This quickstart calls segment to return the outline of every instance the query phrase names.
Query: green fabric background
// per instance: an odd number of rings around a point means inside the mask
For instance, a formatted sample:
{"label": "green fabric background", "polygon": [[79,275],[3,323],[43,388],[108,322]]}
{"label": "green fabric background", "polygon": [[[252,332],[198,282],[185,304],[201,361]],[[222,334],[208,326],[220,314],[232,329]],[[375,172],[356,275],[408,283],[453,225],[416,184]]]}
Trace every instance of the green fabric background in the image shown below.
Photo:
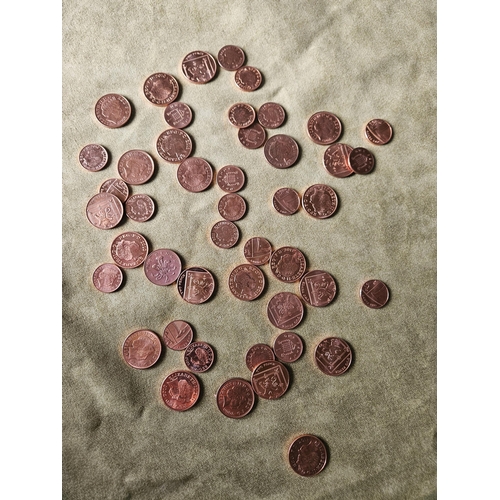
{"label": "green fabric background", "polygon": [[[436,7],[434,1],[375,0],[298,2],[262,1],[125,1],[63,0],[63,499],[432,499],[436,494]],[[228,377],[251,378],[244,361],[246,350],[257,341],[271,345],[278,332],[266,318],[266,304],[279,291],[298,292],[298,284],[282,284],[264,267],[268,287],[259,299],[247,304],[234,298],[226,285],[230,270],[244,261],[243,244],[250,236],[266,236],[275,248],[290,244],[305,252],[309,269],[325,269],[335,276],[339,290],[335,301],[326,308],[307,308],[304,320],[295,330],[307,345],[301,360],[289,365],[292,380],[288,392],[278,401],[260,401],[244,420],[227,419],[217,410],[214,394]],[[143,80],[158,70],[176,75],[182,89],[180,98],[194,109],[194,122],[186,130],[195,141],[194,155],[208,159],[215,171],[229,163],[243,168],[248,180],[240,194],[247,200],[248,214],[237,224],[242,234],[239,245],[224,251],[211,244],[209,230],[220,218],[216,205],[223,192],[214,184],[204,193],[190,194],[175,181],[176,166],[165,163],[156,152],[155,140],[166,127],[162,109],[149,104],[142,92]],[[161,382],[169,372],[183,367],[182,353],[169,350],[151,370],[130,369],[121,358],[121,346],[128,333],[146,327],[161,335],[168,321],[183,318],[195,327],[195,339],[210,342],[218,354],[214,367],[199,377],[203,390],[197,405],[183,414],[164,407],[159,394]],[[182,301],[174,286],[158,287],[146,280],[142,267],[125,271],[126,283],[116,294],[102,294],[94,289],[90,277],[100,263],[111,262],[110,245],[115,236],[130,229],[146,235],[152,249],[169,247],[181,255],[184,267],[200,265],[214,272],[219,287],[212,301],[196,306]],[[86,221],[85,206],[105,179],[117,176],[117,159],[126,151],[134,148],[147,150],[156,160],[156,175],[145,185],[132,187],[132,193],[148,193],[157,203],[156,217],[144,224],[126,220],[119,227],[103,232]],[[280,102],[288,114],[286,125],[268,134],[285,133],[295,138],[301,149],[300,161],[288,170],[273,169],[264,159],[263,149],[247,150],[237,141],[237,132],[225,116],[230,105],[241,100],[257,108],[266,101]],[[333,111],[343,123],[342,143],[370,148],[377,163],[371,175],[335,179],[321,165],[325,147],[311,143],[306,132],[307,117],[320,110]],[[243,47],[249,64],[261,69],[265,84],[252,94],[240,91],[233,82],[233,73],[222,70],[208,85],[192,85],[181,75],[180,62],[189,51],[204,50],[215,55],[226,43]],[[331,219],[315,220],[302,210],[290,217],[280,216],[271,206],[272,193],[280,187],[292,187],[301,193],[313,183],[327,183],[337,191],[341,206]],[[327,443],[329,458],[325,471],[313,478],[298,477],[287,464],[287,446],[300,433],[315,433]],[[353,366],[341,377],[327,377],[314,366],[313,355],[316,344],[328,335],[347,339],[356,354]],[[99,96],[114,92],[126,95],[136,112],[127,126],[111,131],[98,123],[92,110]],[[391,289],[391,302],[382,310],[367,309],[358,298],[359,286],[370,277],[384,280]],[[100,172],[90,173],[78,164],[78,151],[88,143],[102,143],[111,154],[110,164]],[[364,124],[373,118],[386,118],[395,130],[391,144],[372,147],[363,137]]]}

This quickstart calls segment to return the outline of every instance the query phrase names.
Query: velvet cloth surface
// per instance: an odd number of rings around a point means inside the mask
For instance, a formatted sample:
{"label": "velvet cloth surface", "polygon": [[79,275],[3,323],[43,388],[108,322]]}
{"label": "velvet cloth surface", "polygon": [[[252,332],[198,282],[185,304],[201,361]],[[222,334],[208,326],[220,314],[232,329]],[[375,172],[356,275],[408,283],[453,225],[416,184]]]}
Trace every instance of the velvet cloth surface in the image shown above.
{"label": "velvet cloth surface", "polygon": [[[430,499],[436,497],[436,6],[434,1],[319,0],[315,2],[110,0],[106,2],[63,0],[63,212],[63,402],[63,499],[111,499]],[[280,331],[267,320],[266,307],[271,297],[282,290],[299,294],[298,283],[280,283],[264,265],[265,292],[251,303],[236,299],[226,285],[231,269],[244,262],[243,245],[252,236],[266,237],[274,248],[296,246],[306,255],[308,270],[323,269],[335,276],[338,292],[334,301],[324,308],[305,306],[304,320],[293,330],[305,341],[304,355],[288,366],[291,377],[289,390],[277,401],[258,400],[252,412],[242,419],[228,419],[216,407],[215,392],[227,378],[252,376],[245,364],[245,352],[255,343],[271,344]],[[216,172],[226,164],[238,165],[246,174],[246,184],[240,192],[247,202],[247,215],[237,223],[241,240],[231,249],[219,249],[210,240],[210,228],[221,219],[216,206],[223,192],[215,182],[202,193],[188,193],[176,180],[177,165],[166,163],[156,152],[156,138],[167,128],[162,109],[146,100],[141,86],[155,71],[175,75],[181,88],[179,100],[191,105],[195,118],[186,130],[194,140],[193,156],[205,158]],[[161,336],[167,323],[179,318],[192,324],[196,339],[211,343],[217,354],[212,369],[198,376],[203,391],[196,405],[185,413],[167,409],[160,397],[161,382],[172,371],[185,368],[182,353],[166,349],[157,364],[148,370],[131,369],[122,359],[122,343],[132,331],[147,327]],[[99,264],[111,261],[110,244],[123,231],[138,231],[147,238],[151,250],[169,247],[181,256],[183,267],[202,266],[215,275],[217,290],[209,302],[197,306],[183,301],[174,285],[159,287],[147,280],[142,267],[124,271],[126,281],[119,291],[105,295],[93,288],[92,273]],[[107,178],[118,177],[117,160],[128,149],[145,149],[155,160],[155,175],[146,184],[131,187],[131,193],[147,193],[158,207],[152,219],[142,224],[125,218],[118,227],[101,231],[86,221],[86,204]],[[226,115],[231,104],[244,101],[257,108],[269,100],[281,104],[288,115],[283,126],[266,134],[288,133],[300,146],[299,161],[283,171],[268,165],[262,149],[244,149]],[[306,121],[316,111],[333,111],[344,127],[339,142],[371,150],[377,162],[372,173],[340,179],[330,176],[321,163],[326,146],[315,145],[307,136]],[[181,60],[191,51],[204,50],[216,57],[220,48],[231,43],[244,49],[248,64],[259,68],[265,80],[257,91],[245,93],[234,84],[234,73],[219,68],[215,79],[204,85],[194,85],[182,75]],[[322,221],[311,217],[302,208],[293,216],[282,216],[272,207],[272,195],[280,187],[292,187],[302,195],[307,187],[320,182],[335,188],[340,202],[335,215]],[[318,435],[327,445],[328,461],[323,472],[309,479],[297,475],[288,464],[287,449],[293,439],[303,433]],[[314,364],[314,347],[329,335],[344,338],[354,349],[354,363],[344,375],[330,378]],[[108,129],[96,121],[94,103],[106,93],[122,93],[133,105],[132,119],[122,128]],[[390,288],[390,301],[383,309],[368,309],[358,297],[363,281],[381,278]],[[99,172],[87,172],[78,162],[79,151],[90,142],[104,145],[111,155],[108,165]],[[375,147],[364,138],[364,125],[373,118],[388,119],[395,131],[391,143]]]}

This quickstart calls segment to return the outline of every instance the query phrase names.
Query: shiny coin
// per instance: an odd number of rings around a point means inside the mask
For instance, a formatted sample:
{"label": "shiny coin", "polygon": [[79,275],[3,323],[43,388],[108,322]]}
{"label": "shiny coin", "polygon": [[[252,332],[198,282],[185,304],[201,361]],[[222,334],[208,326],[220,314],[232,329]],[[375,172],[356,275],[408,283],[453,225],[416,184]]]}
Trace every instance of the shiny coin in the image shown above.
{"label": "shiny coin", "polygon": [[129,184],[134,185],[141,185],[148,181],[152,176],[154,172],[154,160],[147,152],[140,150],[130,150],[123,154],[118,161],[118,173],[123,180]]}
{"label": "shiny coin", "polygon": [[245,54],[243,50],[239,47],[232,45],[226,45],[219,50],[217,58],[219,63],[222,68],[228,71],[235,71],[240,68],[243,64],[245,60]]}
{"label": "shiny coin", "polygon": [[177,253],[169,249],[157,249],[148,254],[144,263],[144,271],[146,276],[149,281],[156,285],[163,286],[167,286],[175,282],[181,272],[182,266],[180,258]]}
{"label": "shiny coin", "polygon": [[389,290],[387,286],[383,281],[377,280],[369,280],[362,285],[360,292],[360,296],[364,304],[369,307],[376,309],[381,308],[386,305],[389,299]]}
{"label": "shiny coin", "polygon": [[212,228],[211,233],[211,239],[213,243],[217,246],[221,248],[230,248],[236,245],[238,241],[239,237],[239,229],[234,223],[230,221],[225,220],[217,222]]}
{"label": "shiny coin", "polygon": [[176,320],[171,322],[164,328],[163,339],[168,348],[178,351],[183,350],[193,341],[193,331],[190,324],[182,320]]}
{"label": "shiny coin", "polygon": [[190,155],[192,151],[192,141],[189,135],[183,130],[173,128],[165,131],[158,137],[156,146],[158,154],[166,161],[170,163],[180,163]]}
{"label": "shiny coin", "polygon": [[179,86],[177,80],[170,74],[160,72],[153,74],[146,79],[143,88],[144,93],[147,99],[152,103],[156,105],[164,106],[169,104],[177,98],[179,91]]}
{"label": "shiny coin", "polygon": [[272,102],[267,102],[261,106],[258,110],[257,115],[258,122],[265,128],[274,129],[280,127],[283,123],[285,119],[286,115],[284,110],[282,106],[276,103]]}
{"label": "shiny coin", "polygon": [[200,192],[205,190],[211,185],[213,177],[213,170],[209,163],[204,159],[196,157],[189,157],[182,161],[178,167],[177,172],[177,179],[180,185],[189,192]]}
{"label": "shiny coin", "polygon": [[245,147],[249,149],[256,149],[261,147],[266,141],[266,133],[264,128],[258,123],[254,122],[253,124],[248,127],[244,128],[240,128],[238,132],[238,138],[241,144]]}
{"label": "shiny coin", "polygon": [[324,166],[329,174],[338,178],[343,178],[355,173],[349,165],[349,155],[353,148],[345,144],[337,143],[328,147],[324,153],[323,162]]}
{"label": "shiny coin", "polygon": [[281,292],[272,297],[267,306],[267,315],[270,322],[279,329],[288,330],[295,328],[302,320],[304,311],[302,303],[299,298],[295,294],[288,292]]}
{"label": "shiny coin", "polygon": [[254,108],[250,105],[246,103],[236,103],[229,108],[228,115],[229,120],[232,125],[238,128],[244,128],[250,126],[255,120],[256,114]]}
{"label": "shiny coin", "polygon": [[260,237],[254,237],[247,240],[244,246],[244,255],[248,262],[252,264],[261,266],[265,264],[269,261],[272,253],[272,249],[271,245],[267,239]]}
{"label": "shiny coin", "polygon": [[262,81],[262,76],[260,72],[257,68],[249,66],[242,66],[236,71],[235,76],[235,81],[237,85],[241,90],[249,92],[254,91],[261,85]]}
{"label": "shiny coin", "polygon": [[204,84],[209,82],[215,77],[217,70],[217,63],[211,54],[203,51],[193,51],[185,56],[182,62],[182,70],[185,77],[191,82],[197,84]]}
{"label": "shiny coin", "polygon": [[93,274],[92,280],[96,289],[104,293],[111,293],[119,289],[123,281],[123,274],[121,270],[116,264],[106,263],[97,267]]}
{"label": "shiny coin", "polygon": [[217,172],[217,176],[216,178],[218,186],[224,191],[230,193],[236,192],[240,190],[243,186],[245,182],[245,175],[243,171],[238,167],[233,165],[228,165],[223,167]]}
{"label": "shiny coin", "polygon": [[127,217],[135,221],[140,222],[144,222],[150,219],[153,215],[155,210],[155,206],[154,202],[151,197],[145,194],[136,194],[128,198],[125,204],[125,210]]}
{"label": "shiny coin", "polygon": [[255,400],[255,394],[250,383],[243,379],[239,378],[231,378],[223,383],[218,390],[216,395],[217,405],[222,414],[230,418],[241,418],[247,415],[253,408]]}
{"label": "shiny coin", "polygon": [[283,282],[294,282],[300,280],[306,269],[306,260],[304,254],[298,249],[294,247],[286,246],[277,249],[272,255],[270,261],[270,267],[273,274],[277,279]]}
{"label": "shiny coin", "polygon": [[108,153],[106,149],[102,146],[97,144],[89,144],[82,149],[79,154],[79,161],[82,166],[86,169],[92,172],[98,171],[104,168],[108,161]]}
{"label": "shiny coin", "polygon": [[265,278],[263,273],[258,267],[251,264],[244,264],[236,267],[230,274],[228,282],[231,293],[237,298],[241,300],[248,301],[254,300],[262,294],[265,284]]}
{"label": "shiny coin", "polygon": [[207,371],[213,364],[215,355],[212,347],[207,342],[192,342],[186,349],[184,355],[184,362],[189,370],[199,373]]}
{"label": "shiny coin", "polygon": [[109,128],[118,128],[126,124],[129,120],[131,116],[131,106],[128,100],[124,96],[117,94],[108,94],[101,97],[97,102],[95,106],[95,115],[100,123]]}
{"label": "shiny coin", "polygon": [[321,145],[326,145],[335,142],[340,136],[342,128],[340,120],[333,113],[323,111],[313,114],[309,119],[307,125],[307,129],[309,136],[312,140],[314,142]]}
{"label": "shiny coin", "polygon": [[240,219],[245,215],[246,211],[246,203],[244,199],[239,195],[235,193],[228,193],[221,198],[218,203],[218,210],[221,216],[225,219],[231,221],[236,221]]}
{"label": "shiny coin", "polygon": [[300,206],[300,196],[294,189],[290,188],[281,188],[274,193],[273,198],[273,206],[280,214],[285,215],[291,215],[297,212]]}
{"label": "shiny coin", "polygon": [[269,138],[266,143],[264,149],[264,155],[269,164],[276,168],[283,169],[291,167],[297,161],[299,154],[299,147],[295,140],[290,136],[283,134],[278,134]]}
{"label": "shiny coin", "polygon": [[110,229],[118,225],[123,216],[123,205],[117,197],[109,193],[98,193],[89,200],[86,209],[87,218],[92,225],[100,229]]}
{"label": "shiny coin", "polygon": [[365,135],[368,140],[372,143],[376,145],[384,145],[388,143],[391,139],[393,133],[391,125],[386,121],[382,119],[373,119],[366,125],[365,130]]}
{"label": "shiny coin", "polygon": [[198,400],[200,393],[200,386],[197,378],[193,373],[185,371],[177,371],[168,375],[164,380],[161,387],[161,397],[166,406],[177,411],[185,411],[191,408]]}
{"label": "shiny coin", "polygon": [[139,369],[147,369],[154,365],[159,359],[161,352],[161,343],[159,338],[153,331],[147,330],[138,330],[129,335],[124,342],[122,349],[124,359],[129,366]]}
{"label": "shiny coin", "polygon": [[164,118],[168,125],[178,129],[182,129],[186,127],[191,124],[192,118],[192,111],[190,107],[186,104],[181,102],[173,102],[165,108],[164,114]]}
{"label": "shiny coin", "polygon": [[373,154],[365,148],[359,147],[361,148],[355,148],[350,152],[349,157],[349,165],[355,173],[364,175],[370,173],[373,169],[375,164],[375,160]]}
{"label": "shiny coin", "polygon": [[275,353],[271,347],[263,343],[259,343],[251,346],[247,351],[245,359],[246,365],[251,372],[261,363],[265,361],[275,361]]}
{"label": "shiny coin", "polygon": [[295,439],[289,448],[288,457],[291,468],[298,474],[305,477],[309,477],[314,476],[323,470],[327,461],[327,451],[323,442],[315,436],[311,435],[302,435]]}
{"label": "shiny coin", "polygon": [[213,294],[215,287],[215,281],[213,276],[207,269],[199,267],[190,267],[192,268],[185,269],[179,276],[177,283],[178,292],[185,301],[192,304],[200,304],[207,301]]}
{"label": "shiny coin", "polygon": [[279,361],[265,361],[261,363],[253,370],[251,378],[252,386],[255,392],[258,396],[269,400],[278,399],[285,393],[289,386],[289,373],[286,367]]}
{"label": "shiny coin", "polygon": [[321,341],[316,347],[314,356],[316,364],[321,371],[326,374],[332,376],[339,376],[346,372],[350,366],[352,361],[352,352],[350,346],[345,340],[335,337],[328,337]]}
{"label": "shiny coin", "polygon": [[146,239],[140,233],[134,232],[126,232],[117,236],[113,241],[111,247],[111,255],[116,264],[122,268],[135,268],[143,264],[148,254],[148,244]]}
{"label": "shiny coin", "polygon": [[325,271],[319,270],[315,270],[307,273],[303,276],[300,282],[300,292],[303,299],[311,306],[320,307],[326,306],[332,302],[336,294],[336,284],[332,275]]}
{"label": "shiny coin", "polygon": [[276,356],[280,361],[289,363],[294,362],[299,359],[303,352],[303,343],[301,338],[296,334],[292,332],[282,332],[275,340],[273,347]]}
{"label": "shiny coin", "polygon": [[319,184],[308,187],[302,198],[302,204],[304,209],[313,217],[319,219],[327,218],[334,214],[338,205],[338,200],[336,192],[329,185]]}
{"label": "shiny coin", "polygon": [[101,194],[106,192],[114,195],[124,204],[129,195],[129,188],[127,184],[121,179],[115,178],[106,180],[101,186],[100,189]]}

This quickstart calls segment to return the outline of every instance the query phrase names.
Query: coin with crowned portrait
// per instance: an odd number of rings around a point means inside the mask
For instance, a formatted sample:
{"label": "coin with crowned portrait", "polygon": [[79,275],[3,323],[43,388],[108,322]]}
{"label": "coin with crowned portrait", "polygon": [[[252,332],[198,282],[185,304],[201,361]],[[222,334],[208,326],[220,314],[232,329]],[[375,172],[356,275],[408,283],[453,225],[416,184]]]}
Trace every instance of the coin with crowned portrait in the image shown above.
{"label": "coin with crowned portrait", "polygon": [[284,110],[282,106],[276,103],[272,102],[267,102],[262,105],[258,110],[257,115],[258,122],[265,128],[274,129],[280,127],[283,123],[285,119],[286,115]]}
{"label": "coin with crowned portrait", "polygon": [[97,102],[95,106],[95,113],[96,117],[100,123],[109,128],[118,128],[126,124],[129,120],[131,116],[131,106],[129,101],[122,95],[111,93],[113,94],[107,94],[101,97]]}
{"label": "coin with crowned portrait", "polygon": [[220,215],[225,219],[231,221],[236,221],[240,219],[245,215],[246,211],[246,203],[244,199],[239,195],[235,193],[229,193],[220,198],[218,205],[218,210]]}
{"label": "coin with crowned portrait", "polygon": [[276,168],[281,169],[289,168],[296,163],[299,155],[299,148],[297,142],[291,137],[285,134],[277,134],[268,139],[264,147],[264,155],[269,164]]}
{"label": "coin with crowned portrait", "polygon": [[177,98],[179,91],[179,86],[177,80],[171,75],[166,73],[158,72],[149,76],[144,83],[143,90],[146,97],[151,103],[161,106],[165,106],[172,102]]}
{"label": "coin with crowned portrait", "polygon": [[179,163],[186,159],[192,152],[192,141],[190,136],[183,130],[175,128],[171,128],[161,133],[157,140],[156,146],[158,154],[166,161],[170,163]]}
{"label": "coin with crowned portrait", "polygon": [[210,236],[213,243],[220,248],[232,248],[238,242],[239,236],[239,229],[234,223],[230,221],[225,220],[223,221],[219,221],[212,227]]}
{"label": "coin with crowned portrait", "polygon": [[123,281],[123,274],[120,268],[116,264],[104,263],[97,267],[94,272],[92,278],[93,283],[96,289],[104,293],[111,293],[119,289]]}
{"label": "coin with crowned portrait", "polygon": [[245,60],[245,53],[240,47],[232,45],[226,45],[219,50],[217,58],[219,63],[222,68],[228,71],[235,71],[240,68],[243,64]]}
{"label": "coin with crowned portrait", "polygon": [[321,145],[326,145],[335,142],[340,136],[342,128],[341,123],[338,117],[332,113],[324,111],[320,111],[312,115],[307,122],[307,129],[309,136],[312,140],[314,142]]}
{"label": "coin with crowned portrait", "polygon": [[327,451],[323,442],[316,436],[308,434],[304,434],[294,439],[289,448],[288,455],[289,463],[293,471],[304,477],[311,477],[321,472],[325,467],[327,460]]}
{"label": "coin with crowned portrait", "polygon": [[132,220],[139,222],[144,222],[150,219],[153,215],[155,210],[155,206],[154,202],[152,198],[145,194],[135,194],[128,198],[125,204],[125,212],[127,216]]}
{"label": "coin with crowned portrait", "polygon": [[200,393],[200,385],[196,376],[191,372],[180,370],[169,374],[164,380],[161,387],[161,397],[166,406],[177,411],[185,411],[191,408],[198,400]]}
{"label": "coin with crowned portrait", "polygon": [[228,114],[228,119],[232,125],[238,128],[244,128],[250,126],[255,120],[256,114],[254,108],[250,104],[244,103],[237,103],[232,105],[229,109]]}
{"label": "coin with crowned portrait", "polygon": [[249,414],[254,405],[255,399],[255,394],[251,385],[248,381],[240,378],[231,378],[223,383],[218,390],[216,396],[217,406],[223,415],[230,418],[241,418]]}
{"label": "coin with crowned portrait", "polygon": [[273,252],[270,261],[270,267],[273,274],[277,279],[283,282],[294,282],[299,280],[305,272],[306,266],[306,260],[304,254],[297,248],[289,246],[279,248]]}
{"label": "coin with crowned portrait", "polygon": [[140,150],[129,150],[120,157],[118,161],[118,172],[121,178],[127,183],[133,185],[140,185],[146,183],[153,175],[155,166],[153,158],[147,152]]}
{"label": "coin with crowned portrait", "polygon": [[251,372],[261,363],[265,361],[270,361],[275,360],[275,354],[272,348],[266,344],[260,343],[251,346],[248,350],[245,357],[245,361],[246,365]]}
{"label": "coin with crowned portrait", "polygon": [[242,264],[233,269],[230,274],[228,281],[229,289],[234,296],[240,300],[249,301],[256,299],[262,294],[265,284],[265,278],[263,272],[258,267],[251,264]]}
{"label": "coin with crowned portrait", "polygon": [[197,342],[193,342],[189,344],[184,353],[184,362],[189,370],[199,373],[204,372],[210,369],[214,361],[215,355],[212,346],[205,342],[199,341]]}
{"label": "coin with crowned portrait", "polygon": [[129,366],[139,369],[146,369],[152,367],[159,359],[161,352],[161,343],[159,337],[153,331],[145,329],[141,329],[130,334],[124,341],[122,349],[124,359]]}
{"label": "coin with crowned portrait", "polygon": [[242,66],[236,71],[235,76],[235,82],[238,87],[242,90],[248,92],[254,91],[259,88],[262,83],[262,76],[260,72],[257,68],[250,66]]}
{"label": "coin with crowned portrait", "polygon": [[333,215],[337,209],[338,205],[338,198],[336,192],[330,186],[323,184],[316,184],[307,188],[303,195],[302,204],[307,213],[317,219],[324,219]]}
{"label": "coin with crowned portrait", "polygon": [[111,245],[111,255],[116,264],[122,268],[135,268],[144,263],[148,253],[148,243],[144,236],[136,232],[126,232],[117,236],[113,241]]}
{"label": "coin with crowned portrait", "polygon": [[190,192],[195,193],[203,191],[211,185],[213,177],[213,172],[212,168],[208,162],[202,158],[196,157],[189,157],[182,161],[178,167],[177,172],[177,179],[180,185],[186,190]]}

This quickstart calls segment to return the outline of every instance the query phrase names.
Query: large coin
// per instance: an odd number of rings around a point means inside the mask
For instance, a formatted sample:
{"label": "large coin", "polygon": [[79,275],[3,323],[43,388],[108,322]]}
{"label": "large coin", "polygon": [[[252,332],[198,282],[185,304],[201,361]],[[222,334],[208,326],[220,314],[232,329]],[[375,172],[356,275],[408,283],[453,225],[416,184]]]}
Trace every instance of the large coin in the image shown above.
{"label": "large coin", "polygon": [[216,395],[217,405],[222,414],[230,418],[241,418],[247,415],[253,408],[255,400],[255,394],[250,383],[243,379],[239,378],[232,378],[223,383],[218,390]]}
{"label": "large coin", "polygon": [[269,138],[266,143],[264,149],[264,155],[269,164],[276,168],[283,169],[291,167],[297,161],[299,154],[299,147],[295,140],[290,136],[283,134],[278,134]]}
{"label": "large coin", "polygon": [[192,152],[192,141],[189,135],[184,131],[180,129],[172,128],[161,133],[157,140],[156,146],[158,154],[166,161],[170,163],[179,163],[186,159]]}
{"label": "large coin", "polygon": [[204,159],[196,157],[189,157],[182,161],[178,167],[177,172],[177,180],[182,187],[188,191],[194,193],[203,191],[209,187],[212,182],[213,176],[213,170],[209,163]]}
{"label": "large coin", "polygon": [[269,321],[278,328],[284,330],[289,330],[295,328],[302,320],[304,311],[302,303],[299,298],[295,294],[288,292],[280,292],[271,298],[267,307],[267,313]]}
{"label": "large coin", "polygon": [[215,287],[215,281],[211,273],[207,269],[199,267],[192,267],[184,270],[179,276],[177,283],[177,288],[180,295],[186,302],[194,304],[200,304],[206,302],[213,294]]}
{"label": "large coin", "polygon": [[294,247],[286,246],[277,249],[272,255],[270,261],[270,267],[273,274],[277,279],[283,282],[294,282],[300,280],[306,269],[306,260],[304,254],[298,249]]}
{"label": "large coin", "polygon": [[265,284],[265,278],[263,272],[258,267],[251,264],[244,264],[236,267],[230,274],[228,282],[231,293],[237,298],[244,301],[250,301],[256,299],[262,294]]}
{"label": "large coin", "polygon": [[307,125],[307,130],[310,138],[316,143],[322,145],[330,144],[336,141],[340,136],[342,128],[340,120],[333,113],[322,111],[314,114],[309,118]]}
{"label": "large coin", "polygon": [[332,275],[325,271],[321,270],[314,270],[305,274],[302,278],[300,284],[300,292],[303,299],[310,305],[317,307],[322,307],[329,304],[333,301],[337,290],[335,281]]}
{"label": "large coin", "polygon": [[350,366],[352,361],[352,351],[348,343],[343,339],[335,337],[328,337],[321,341],[316,347],[314,356],[316,364],[321,371],[326,374],[332,376],[339,376],[346,372]]}
{"label": "large coin", "polygon": [[148,244],[146,239],[140,233],[134,232],[126,232],[117,236],[113,241],[111,247],[111,255],[116,264],[122,268],[135,268],[143,264],[148,254]]}
{"label": "large coin", "polygon": [[323,184],[316,184],[309,187],[304,193],[302,199],[302,204],[307,213],[313,217],[319,219],[324,219],[333,215],[338,207],[338,198],[336,193],[330,186]]}
{"label": "large coin", "polygon": [[177,80],[170,74],[160,72],[153,74],[146,79],[143,88],[146,98],[152,103],[156,105],[165,106],[173,102],[177,98],[179,91],[179,86]]}
{"label": "large coin", "polygon": [[185,56],[182,62],[182,70],[185,77],[194,84],[205,84],[215,77],[217,70],[217,63],[211,54],[203,51],[193,51]]}
{"label": "large coin", "polygon": [[253,388],[256,394],[261,397],[268,400],[277,399],[285,393],[289,386],[289,373],[286,367],[279,361],[264,361],[257,366],[252,373],[251,379]]}
{"label": "large coin", "polygon": [[161,343],[159,337],[152,331],[143,329],[134,332],[127,337],[123,345],[122,350],[124,359],[129,366],[139,369],[145,369],[154,365],[159,359],[161,352]]}
{"label": "large coin", "polygon": [[160,286],[166,286],[172,284],[178,277],[182,268],[181,260],[177,253],[169,249],[157,249],[148,254],[144,263],[144,269],[146,277],[153,283]]}
{"label": "large coin", "polygon": [[130,150],[123,154],[118,161],[118,173],[123,180],[129,184],[134,185],[141,185],[148,181],[152,176],[154,172],[154,160],[147,152],[140,150]]}
{"label": "large coin", "polygon": [[131,116],[131,106],[128,100],[124,96],[117,94],[108,94],[101,97],[97,102],[95,106],[95,114],[100,123],[109,128],[119,128],[127,123]]}
{"label": "large coin", "polygon": [[291,468],[298,474],[305,477],[314,476],[323,470],[327,461],[327,451],[323,442],[317,437],[313,435],[301,435],[293,441],[289,449],[288,456]]}
{"label": "large coin", "polygon": [[164,330],[163,337],[164,342],[170,349],[178,351],[183,350],[192,342],[193,336],[193,330],[190,324],[182,320],[174,320],[167,325]]}
{"label": "large coin", "polygon": [[114,195],[110,193],[105,192],[94,195],[89,201],[86,208],[86,212],[87,218],[92,225],[100,229],[110,229],[118,225],[122,218],[124,210],[122,202]]}
{"label": "large coin", "polygon": [[164,380],[161,387],[161,397],[166,406],[177,411],[185,411],[192,407],[198,400],[200,393],[200,386],[197,377],[192,373],[185,371],[177,371],[168,375]]}

